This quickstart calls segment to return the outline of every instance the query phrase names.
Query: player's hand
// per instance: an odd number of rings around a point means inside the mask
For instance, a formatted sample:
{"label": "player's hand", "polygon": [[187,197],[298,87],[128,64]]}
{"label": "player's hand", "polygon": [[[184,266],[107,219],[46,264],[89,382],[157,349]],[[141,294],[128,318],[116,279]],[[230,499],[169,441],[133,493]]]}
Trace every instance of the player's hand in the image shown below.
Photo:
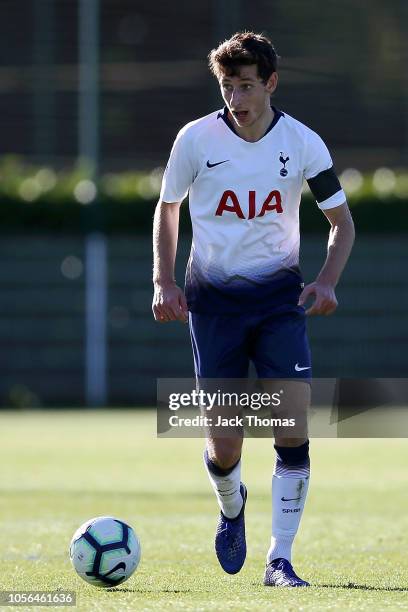
{"label": "player's hand", "polygon": [[299,297],[298,305],[303,306],[311,295],[315,297],[315,299],[311,306],[305,312],[306,315],[330,315],[335,311],[338,305],[334,288],[332,285],[320,283],[316,281],[305,286]]}
{"label": "player's hand", "polygon": [[164,284],[158,283],[154,283],[154,294],[152,306],[152,309],[155,320],[161,323],[178,320],[182,322],[187,322],[188,318],[188,309],[186,299],[184,293],[181,288],[174,283],[168,283]]}

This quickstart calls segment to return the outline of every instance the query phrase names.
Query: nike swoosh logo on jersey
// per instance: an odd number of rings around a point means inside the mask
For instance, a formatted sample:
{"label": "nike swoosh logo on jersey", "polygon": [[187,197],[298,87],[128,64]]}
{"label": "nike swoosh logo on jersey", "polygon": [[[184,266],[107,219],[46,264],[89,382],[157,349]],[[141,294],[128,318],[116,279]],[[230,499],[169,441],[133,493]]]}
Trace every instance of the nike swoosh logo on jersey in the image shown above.
{"label": "nike swoosh logo on jersey", "polygon": [[312,366],[303,367],[299,366],[297,362],[294,369],[298,372],[312,368],[310,367]]}
{"label": "nike swoosh logo on jersey", "polygon": [[225,160],[218,162],[214,163],[210,163],[209,159],[208,161],[207,159],[207,166],[208,168],[212,168],[219,165],[227,162],[231,160]]}
{"label": "nike swoosh logo on jersey", "polygon": [[295,498],[287,498],[281,497],[281,501],[285,502],[290,501],[297,501],[301,499],[301,497]]}

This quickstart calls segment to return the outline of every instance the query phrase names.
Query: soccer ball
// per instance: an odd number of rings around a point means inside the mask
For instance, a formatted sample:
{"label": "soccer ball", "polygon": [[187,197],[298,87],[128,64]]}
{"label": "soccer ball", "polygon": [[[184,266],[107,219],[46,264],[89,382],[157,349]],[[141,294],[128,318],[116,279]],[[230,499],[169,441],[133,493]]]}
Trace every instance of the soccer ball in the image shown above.
{"label": "soccer ball", "polygon": [[70,546],[70,559],[78,575],[87,582],[95,586],[109,588],[116,586],[128,579],[135,571],[140,561],[141,549],[139,539],[132,528],[122,521],[110,516],[103,516],[90,519],[78,528],[74,534]]}

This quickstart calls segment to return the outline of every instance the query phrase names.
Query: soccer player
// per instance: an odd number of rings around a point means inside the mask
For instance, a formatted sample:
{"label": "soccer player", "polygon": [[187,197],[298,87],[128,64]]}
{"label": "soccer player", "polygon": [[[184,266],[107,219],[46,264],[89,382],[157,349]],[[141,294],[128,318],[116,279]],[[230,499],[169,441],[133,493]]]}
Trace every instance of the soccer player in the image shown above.
{"label": "soccer player", "polygon": [[[292,410],[306,411],[310,401],[311,362],[305,322],[307,315],[330,315],[337,307],[335,288],[349,256],[354,239],[353,222],[327,147],[316,133],[283,111],[271,105],[271,96],[278,86],[277,54],[270,40],[263,35],[245,32],[236,34],[209,53],[209,66],[219,83],[225,107],[182,127],[175,140],[165,172],[154,220],[154,284],[153,313],[157,322],[188,321],[189,325],[197,380],[216,378],[239,379],[246,377],[251,359],[261,380],[289,380],[297,384]],[[276,461],[272,481],[272,537],[267,555],[264,582],[266,586],[309,586],[294,572],[291,562],[292,543],[297,532],[307,496],[310,470],[308,438],[282,436],[275,433]],[[242,568],[246,554],[244,513],[247,494],[245,485],[241,481],[242,436],[218,437],[209,432],[203,459],[220,508],[215,544],[218,560],[225,571],[234,575]],[[306,179],[319,207],[330,222],[327,257],[315,281],[304,286],[299,267],[299,208],[303,179]],[[180,204],[188,194],[193,231],[192,248],[186,272],[185,293],[176,283],[174,275]],[[305,304],[310,296],[312,303],[306,310]]]}

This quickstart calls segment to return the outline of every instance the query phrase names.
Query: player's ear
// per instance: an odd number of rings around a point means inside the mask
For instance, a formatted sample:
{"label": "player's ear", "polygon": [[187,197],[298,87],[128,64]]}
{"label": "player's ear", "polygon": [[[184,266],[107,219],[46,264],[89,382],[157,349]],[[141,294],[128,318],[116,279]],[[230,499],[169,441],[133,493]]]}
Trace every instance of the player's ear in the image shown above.
{"label": "player's ear", "polygon": [[277,72],[273,72],[269,78],[266,83],[266,87],[267,91],[271,94],[276,90],[278,82],[278,74]]}

